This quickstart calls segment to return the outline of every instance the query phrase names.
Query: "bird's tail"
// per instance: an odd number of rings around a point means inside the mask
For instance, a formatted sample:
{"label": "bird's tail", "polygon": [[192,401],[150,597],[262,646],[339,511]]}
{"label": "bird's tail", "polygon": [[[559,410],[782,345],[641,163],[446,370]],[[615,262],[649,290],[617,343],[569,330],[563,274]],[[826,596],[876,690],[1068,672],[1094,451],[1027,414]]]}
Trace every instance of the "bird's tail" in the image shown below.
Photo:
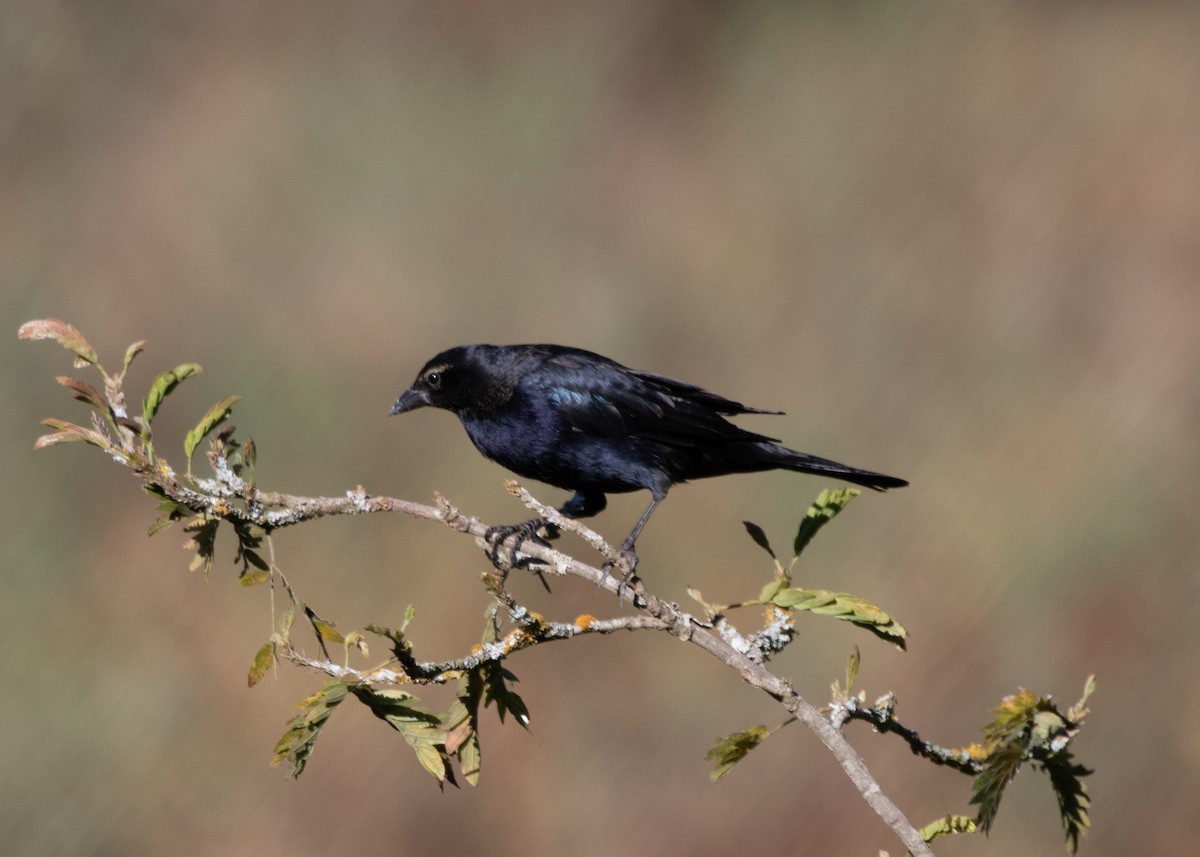
{"label": "bird's tail", "polygon": [[789,470],[817,475],[827,475],[845,481],[880,491],[909,485],[907,480],[879,473],[846,465],[830,460],[772,444],[772,457],[777,467]]}

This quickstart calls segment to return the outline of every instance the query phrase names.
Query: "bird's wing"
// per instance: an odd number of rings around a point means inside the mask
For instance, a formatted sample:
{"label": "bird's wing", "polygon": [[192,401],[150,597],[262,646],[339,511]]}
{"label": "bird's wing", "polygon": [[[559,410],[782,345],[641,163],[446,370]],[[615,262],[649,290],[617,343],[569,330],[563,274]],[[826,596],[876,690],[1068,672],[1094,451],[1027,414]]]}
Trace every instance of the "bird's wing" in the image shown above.
{"label": "bird's wing", "polygon": [[543,388],[558,412],[573,428],[586,433],[606,437],[637,436],[676,446],[737,441],[772,441],[776,439],[745,430],[726,420],[721,414],[772,413],[747,407],[692,385],[652,373],[637,372],[611,362],[597,363],[566,358],[546,360],[539,372]]}

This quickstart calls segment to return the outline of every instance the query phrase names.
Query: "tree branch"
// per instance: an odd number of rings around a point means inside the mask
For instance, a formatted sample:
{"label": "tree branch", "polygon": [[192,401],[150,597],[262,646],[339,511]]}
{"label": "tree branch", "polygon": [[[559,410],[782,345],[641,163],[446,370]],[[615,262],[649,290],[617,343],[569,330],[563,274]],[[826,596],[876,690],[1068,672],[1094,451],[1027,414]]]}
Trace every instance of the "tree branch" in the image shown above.
{"label": "tree branch", "polygon": [[[130,345],[119,373],[105,372],[92,347],[74,326],[50,318],[23,324],[18,335],[25,339],[53,339],[75,354],[75,367],[93,366],[104,380],[104,394],[86,382],[64,376],[57,381],[93,408],[90,428],[51,418],[42,422],[53,430],[36,440],[35,449],[73,441],[94,445],[137,474],[148,492],[162,500],[152,534],[182,520],[197,554],[192,566],[211,568],[218,524],[229,523],[237,536],[242,585],[272,582],[272,613],[275,617],[274,582],[279,579],[292,603],[255,657],[248,678],[252,686],[269,670],[277,655],[333,679],[306,700],[276,748],[275,762],[290,761],[293,776],[303,769],[323,722],[350,693],[408,739],[422,765],[442,782],[453,781],[452,754],[470,783],[478,779],[477,712],[491,703],[527,722],[524,702],[504,684],[513,678],[500,663],[523,648],[589,634],[645,630],[666,632],[700,648],[780,703],[793,719],[802,720],[834,756],[866,802],[914,855],[933,855],[922,836],[883,791],[842,731],[847,720],[865,720],[881,732],[896,734],[921,758],[976,776],[972,802],[980,806],[978,821],[951,815],[924,828],[928,837],[990,827],[1005,786],[1027,759],[1046,770],[1057,797],[1071,851],[1089,825],[1089,802],[1081,778],[1091,772],[1073,760],[1068,747],[1086,715],[1095,680],[1089,678],[1079,703],[1063,713],[1051,698],[1024,690],[1003,699],[984,729],[984,743],[961,751],[932,744],[894,719],[895,699],[890,693],[871,706],[848,693],[859,663],[855,652],[847,669],[847,689],[836,688],[828,714],[823,714],[764,664],[791,641],[795,612],[810,611],[849,620],[902,648],[906,632],[895,619],[864,600],[848,594],[790,587],[792,570],[779,561],[760,527],[746,522],[751,537],[773,557],[776,573],[757,598],[727,607],[708,605],[691,592],[704,611],[702,620],[646,590],[644,582],[608,573],[619,554],[599,533],[541,503],[513,481],[507,489],[559,530],[575,533],[608,561],[595,568],[539,540],[512,538],[505,553],[486,541],[488,526],[461,513],[438,493],[432,505],[369,495],[361,485],[339,497],[309,497],[259,490],[254,480],[255,445],[235,442],[231,426],[216,433],[208,457],[215,476],[198,479],[190,468],[194,451],[228,416],[236,395],[214,404],[186,438],[187,467],[182,477],[154,450],[151,424],[164,399],[183,380],[201,370],[197,364],[184,364],[155,378],[138,416],[127,413],[122,381],[143,343]],[[411,614],[398,631],[368,625],[367,630],[392,640],[392,657],[379,666],[362,669],[349,667],[350,647],[368,652],[361,633],[343,635],[299,599],[274,560],[273,531],[318,518],[397,511],[415,518],[438,521],[457,532],[474,536],[496,569],[483,579],[495,601],[481,645],[457,659],[417,662],[404,632]],[[523,606],[504,586],[514,568],[579,577],[619,597],[628,594],[635,614],[602,620],[585,614],[569,622],[552,622]],[[444,717],[425,711],[407,691],[372,686],[437,684],[458,680],[457,702]],[[794,554],[857,493],[825,492],[813,505],[796,535]],[[758,726],[717,742],[718,777],[769,733]],[[297,650],[289,637],[293,620],[301,613],[314,628],[323,657],[314,659]],[[736,606],[768,607],[764,628],[745,637],[725,616]],[[344,644],[347,662],[338,667],[327,654],[326,641]],[[500,610],[505,610],[512,629],[501,633]],[[265,537],[269,557],[259,554]]]}
{"label": "tree branch", "polygon": [[[606,633],[620,629],[661,629],[702,649],[737,672],[745,682],[771,696],[812,731],[837,760],[862,797],[914,856],[925,857],[934,853],[896,804],[885,794],[845,735],[781,678],[755,662],[709,630],[709,626],[673,604],[647,591],[640,580],[632,586],[636,607],[644,616],[640,622],[613,620],[586,626],[570,623],[548,623],[545,634],[529,636],[524,627],[505,638],[508,642],[486,657],[482,653],[442,663],[422,665],[417,676],[391,670],[359,671],[335,665],[327,659],[310,659],[289,646],[286,657],[300,665],[333,676],[380,683],[441,683],[489,658],[498,660],[527,645],[592,632]],[[304,497],[276,492],[259,492],[234,472],[223,455],[215,451],[209,454],[217,478],[195,480],[199,491],[186,486],[166,467],[141,470],[140,477],[176,502],[227,521],[253,524],[271,530],[326,516],[398,512],[420,519],[439,521],[458,532],[482,538],[489,527],[482,522],[463,515],[439,494],[432,506],[389,497],[371,496],[360,486],[341,497]],[[601,568],[594,567],[550,547],[527,541],[521,547],[521,553],[541,562],[554,573],[574,575],[616,595],[623,582]],[[509,490],[557,525],[580,535],[591,544],[612,547],[578,521],[564,518],[514,484]]]}

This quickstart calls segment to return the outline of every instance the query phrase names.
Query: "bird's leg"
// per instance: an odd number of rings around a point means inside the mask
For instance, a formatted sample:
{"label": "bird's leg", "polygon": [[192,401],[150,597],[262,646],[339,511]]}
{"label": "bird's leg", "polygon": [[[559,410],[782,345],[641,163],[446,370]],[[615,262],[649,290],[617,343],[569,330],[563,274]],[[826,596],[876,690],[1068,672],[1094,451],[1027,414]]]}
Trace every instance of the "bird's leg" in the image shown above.
{"label": "bird's leg", "polygon": [[622,572],[617,592],[619,601],[622,601],[626,590],[637,581],[635,573],[638,562],[635,546],[636,540],[656,508],[665,497],[665,492],[661,496],[656,493],[651,502],[623,543],[617,560],[605,563],[604,570],[611,570],[619,566]]}

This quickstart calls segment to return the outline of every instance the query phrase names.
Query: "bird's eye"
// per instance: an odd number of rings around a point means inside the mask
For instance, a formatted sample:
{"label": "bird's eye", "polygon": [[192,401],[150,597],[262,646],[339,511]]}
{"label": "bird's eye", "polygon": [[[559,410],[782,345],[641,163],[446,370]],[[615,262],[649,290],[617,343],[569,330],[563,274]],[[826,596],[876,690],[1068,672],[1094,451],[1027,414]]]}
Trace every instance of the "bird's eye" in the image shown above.
{"label": "bird's eye", "polygon": [[426,384],[433,389],[439,389],[442,383],[442,375],[439,371],[428,372],[425,378]]}

